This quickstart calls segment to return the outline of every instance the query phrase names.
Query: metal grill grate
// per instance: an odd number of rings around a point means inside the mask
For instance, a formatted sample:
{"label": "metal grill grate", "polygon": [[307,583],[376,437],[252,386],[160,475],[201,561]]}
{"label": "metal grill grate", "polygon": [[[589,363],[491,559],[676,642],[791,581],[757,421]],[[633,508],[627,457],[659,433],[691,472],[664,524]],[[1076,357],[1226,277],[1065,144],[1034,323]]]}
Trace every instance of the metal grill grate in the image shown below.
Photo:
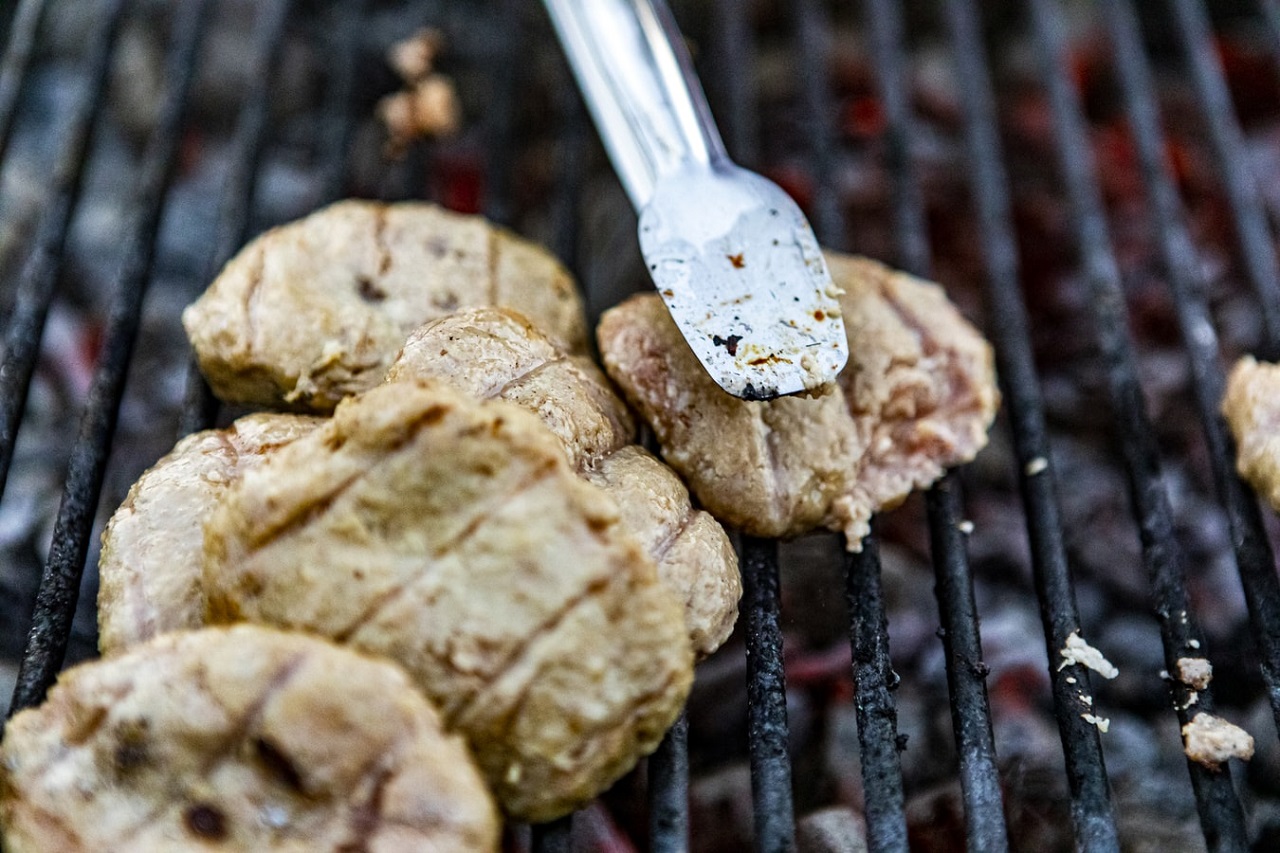
{"label": "metal grill grate", "polygon": [[[150,135],[113,285],[102,349],[74,448],[10,712],[39,703],[63,663],[159,232],[212,0],[176,4],[162,105]],[[1033,349],[991,73],[975,0],[947,0],[942,15],[963,103],[963,131],[986,271],[988,326],[993,336],[1025,513],[1033,577],[1050,661],[1080,624],[1067,550],[1058,482]],[[1205,642],[1187,591],[1187,557],[1176,536],[1162,462],[1143,395],[1122,285],[1082,110],[1064,50],[1062,11],[1055,0],[1034,0],[1026,10],[1047,95],[1062,180],[1106,374],[1108,394],[1167,667]],[[1181,334],[1215,482],[1225,512],[1272,711],[1280,729],[1280,583],[1256,499],[1234,473],[1233,448],[1217,408],[1224,384],[1217,337],[1177,188],[1165,159],[1158,104],[1134,6],[1125,0],[1097,4],[1107,27],[1125,114],[1133,135]],[[130,3],[101,0],[83,67],[83,89],[64,122],[47,204],[17,280],[0,369],[0,496],[8,475],[47,316],[53,301],[122,26]],[[927,519],[969,850],[1002,851],[1010,846],[1004,813],[957,474],[950,474],[926,496]],[[750,762],[757,849],[780,852],[796,846],[777,541],[742,539]],[[902,761],[879,551],[874,535],[860,554],[839,557],[845,575],[868,845],[873,852],[908,849]],[[1225,185],[1245,276],[1256,292],[1265,331],[1264,357],[1280,355],[1280,287],[1273,239],[1200,0],[1172,0],[1170,21]],[[924,200],[912,153],[919,139],[911,102],[904,8],[895,0],[866,0],[862,7],[877,74],[898,266],[927,277],[932,266]],[[270,135],[272,93],[287,28],[304,4],[275,0],[259,5],[250,89],[241,103],[208,266],[212,275],[255,230],[255,184]],[[820,237],[838,248],[848,229],[836,194],[832,98],[825,73],[831,29],[819,0],[788,3],[815,191],[810,214]],[[1098,730],[1079,713],[1090,677],[1079,665],[1050,669],[1053,702],[1064,754],[1077,849],[1119,850],[1120,840]],[[340,197],[348,185],[359,28],[373,0],[336,0],[325,5],[327,78],[315,160],[323,202]],[[749,166],[761,156],[750,81],[756,60],[746,3],[711,2],[713,74],[708,81],[731,150]],[[488,181],[485,211],[500,222],[511,220],[515,121],[524,64],[517,26],[490,46],[495,82],[484,132]],[[649,840],[654,851],[687,849],[691,736],[683,717],[647,763]],[[562,258],[578,258],[588,130],[577,97],[566,93],[553,105],[559,130],[549,240]],[[23,0],[10,13],[0,80],[0,164],[8,147],[46,2]],[[1247,822],[1230,775],[1187,762],[1201,824],[1209,850],[1248,850]],[[217,407],[194,369],[180,428],[186,433],[213,423]],[[571,850],[573,820],[532,828],[529,844],[537,851]],[[434,162],[421,149],[385,189],[394,197]],[[1186,687],[1170,682],[1179,722],[1213,707],[1209,690],[1190,708]],[[1258,9],[1280,60],[1280,3],[1264,0]],[[538,10],[512,0],[491,12],[515,21]]]}

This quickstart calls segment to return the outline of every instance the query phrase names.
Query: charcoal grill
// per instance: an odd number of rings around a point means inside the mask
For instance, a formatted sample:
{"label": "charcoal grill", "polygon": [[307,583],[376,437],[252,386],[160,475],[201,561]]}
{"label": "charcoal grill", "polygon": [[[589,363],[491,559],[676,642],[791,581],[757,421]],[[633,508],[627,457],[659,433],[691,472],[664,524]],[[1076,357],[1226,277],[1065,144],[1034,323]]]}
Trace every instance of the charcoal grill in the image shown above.
{"label": "charcoal grill", "polygon": [[[1080,713],[1090,676],[1081,666],[1055,666],[1068,635],[1081,628],[1059,496],[1075,486],[1057,478],[1022,282],[1024,278],[982,11],[976,0],[948,0],[920,25],[941,27],[958,84],[968,177],[986,271],[986,323],[996,351],[1049,667],[1053,706],[1063,749],[1076,849],[1107,852],[1122,847],[1098,729]],[[96,259],[114,274],[96,362],[23,652],[11,712],[38,703],[64,663],[171,183],[182,147],[188,102],[215,0],[174,3],[163,96],[149,134],[116,256]],[[1056,0],[1032,0],[1023,11],[1044,92],[1061,183],[1105,378],[1105,388],[1168,672],[1192,649],[1207,647],[1188,589],[1189,559],[1176,530],[1161,448],[1140,380],[1138,357],[1086,120],[1066,48],[1063,10]],[[1280,729],[1280,585],[1264,519],[1252,492],[1235,476],[1232,442],[1217,409],[1225,381],[1211,297],[1168,157],[1148,47],[1132,0],[1092,5],[1105,30],[1121,109],[1128,124],[1191,377],[1191,389],[1245,600],[1266,696]],[[202,283],[264,223],[255,183],[273,132],[273,84],[287,34],[320,41],[324,55],[323,105],[309,127],[318,204],[350,190],[350,149],[364,103],[357,95],[372,53],[360,36],[376,0],[258,2],[249,89],[242,93],[220,198]],[[0,379],[0,495],[9,474],[47,319],[65,273],[68,238],[102,117],[121,29],[135,3],[101,0],[80,11],[93,17],[74,104],[58,119],[60,143],[39,222],[12,283]],[[951,473],[927,494],[926,516],[962,798],[967,850],[1000,851],[1010,847],[989,704],[958,472]],[[1201,0],[1172,0],[1160,5],[1166,37],[1203,123],[1228,206],[1240,274],[1252,288],[1261,326],[1259,355],[1280,357],[1280,278],[1273,236]],[[796,833],[782,642],[779,542],[741,537],[749,747],[756,848],[768,852],[794,849]],[[874,533],[860,554],[831,553],[844,571],[868,848],[874,852],[908,849],[902,758],[878,544]],[[895,0],[856,3],[874,62],[883,156],[892,186],[893,263],[925,277],[933,270],[928,220],[914,153],[921,140],[910,82],[906,10]],[[530,50],[520,30],[541,14],[532,2],[483,3],[485,27],[461,18],[448,34],[459,43],[473,37],[491,83],[478,133],[486,182],[482,209],[498,221],[511,222],[518,203],[511,167],[518,146],[514,118]],[[849,233],[838,193],[838,131],[827,74],[831,9],[815,0],[794,0],[775,13],[788,31],[802,88],[803,158],[813,186],[809,216],[824,243],[842,249]],[[760,165],[750,3],[676,3],[677,16],[698,16],[707,34],[699,59],[730,150],[741,163]],[[581,214],[590,138],[579,102],[567,86],[551,102],[559,137],[550,167],[556,176],[539,217],[551,247],[571,263],[593,238]],[[700,747],[683,717],[646,765],[650,849],[673,852],[687,847],[690,758]],[[6,158],[51,0],[22,0],[5,11],[5,52],[0,71],[0,165]],[[1217,772],[1186,763],[1205,843],[1210,850],[1248,850],[1252,841],[1230,768]],[[424,145],[388,172],[378,193],[391,197],[420,193],[438,162],[436,148]],[[217,407],[194,371],[179,425],[184,433],[212,423]],[[1181,724],[1214,706],[1211,689],[1189,704],[1188,689],[1170,680],[1168,703]],[[533,850],[571,850],[572,817],[531,830]],[[1252,12],[1280,64],[1280,1],[1262,0]],[[415,11],[422,22],[447,22],[445,5],[424,0]]]}

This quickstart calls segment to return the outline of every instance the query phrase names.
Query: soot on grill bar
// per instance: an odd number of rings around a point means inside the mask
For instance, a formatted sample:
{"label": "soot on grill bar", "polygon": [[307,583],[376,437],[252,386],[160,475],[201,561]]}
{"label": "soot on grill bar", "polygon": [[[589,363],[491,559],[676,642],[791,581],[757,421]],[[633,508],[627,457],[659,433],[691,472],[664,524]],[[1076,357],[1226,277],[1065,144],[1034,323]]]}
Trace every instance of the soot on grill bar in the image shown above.
{"label": "soot on grill bar", "polygon": [[[934,279],[995,345],[1004,405],[985,451],[936,490],[877,516],[871,547],[854,556],[826,533],[783,543],[738,537],[746,582],[738,627],[727,645],[699,665],[684,718],[657,753],[584,809],[551,826],[506,826],[505,849],[606,851],[691,850],[961,850],[1124,850],[1277,849],[1280,845],[1280,742],[1262,673],[1280,644],[1280,595],[1268,543],[1280,533],[1275,514],[1221,475],[1235,463],[1205,424],[1218,375],[1240,355],[1279,356],[1267,293],[1254,290],[1262,244],[1275,270],[1273,221],[1280,220],[1280,8],[1271,2],[972,3],[682,0],[673,4],[733,157],[781,184],[801,204],[825,246],[870,256]],[[540,5],[530,0],[210,0],[161,215],[136,335],[115,317],[137,226],[147,149],[164,114],[178,2],[129,0],[110,38],[117,0],[27,0],[6,6],[0,97],[18,82],[11,136],[0,135],[0,311],[6,333],[0,411],[19,414],[0,501],[0,696],[9,697],[36,612],[36,648],[59,630],[35,609],[43,572],[84,565],[79,597],[47,593],[45,607],[74,608],[65,665],[96,657],[97,535],[141,472],[172,448],[181,424],[200,424],[179,314],[249,237],[342,197],[431,200],[456,211],[481,213],[550,248],[578,278],[592,319],[646,284],[632,211],[601,150]],[[388,138],[385,98],[399,94],[401,114],[424,79],[449,121],[410,120],[441,134]],[[123,334],[133,354],[117,412],[100,378]],[[1146,94],[1161,112],[1158,168],[1151,169],[1135,108]],[[1203,715],[1196,732],[1225,733],[1230,749],[1188,762],[1183,726]],[[1106,770],[1087,764],[1073,787],[1063,744],[1085,756],[1099,742]],[[989,722],[995,756],[956,741],[961,715],[979,735]],[[108,462],[100,484],[78,473],[76,454],[94,448]],[[1179,290],[1166,239],[1186,232],[1180,274],[1194,286]],[[980,621],[981,649],[963,645],[967,594]],[[1126,312],[1107,333],[1107,282],[1118,284]],[[415,39],[431,48],[426,71],[406,47],[390,62],[391,45]],[[84,411],[99,411],[115,432],[80,428]],[[1166,175],[1177,222],[1151,191]],[[97,54],[107,57],[103,97],[92,94]],[[29,386],[13,377],[37,340]],[[1129,364],[1140,394],[1117,378]]]}

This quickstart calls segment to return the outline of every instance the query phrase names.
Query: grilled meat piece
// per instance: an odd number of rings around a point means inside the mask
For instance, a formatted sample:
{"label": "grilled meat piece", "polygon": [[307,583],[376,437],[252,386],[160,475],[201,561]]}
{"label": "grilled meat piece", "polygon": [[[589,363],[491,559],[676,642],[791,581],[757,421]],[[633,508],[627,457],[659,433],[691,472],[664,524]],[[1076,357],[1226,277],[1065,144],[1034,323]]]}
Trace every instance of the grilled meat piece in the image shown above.
{"label": "grilled meat piece", "polygon": [[501,398],[537,415],[561,439],[570,461],[584,478],[600,487],[617,503],[625,526],[635,534],[657,565],[659,577],[685,604],[686,620],[696,655],[707,656],[727,639],[736,620],[741,584],[736,557],[726,533],[709,514],[692,508],[686,488],[673,471],[632,442],[635,429],[631,416],[598,368],[584,357],[567,355],[523,318],[503,309],[478,307],[429,324],[414,332],[388,374],[388,382],[412,378],[437,379],[481,399]]}
{"label": "grilled meat piece", "polygon": [[315,633],[400,662],[441,710],[448,727],[466,735],[499,802],[514,817],[541,821],[566,813],[603,790],[654,748],[679,713],[692,681],[692,656],[679,602],[658,580],[653,563],[622,524],[615,503],[572,471],[558,440],[535,416],[503,401],[478,402],[440,383],[404,381],[379,387],[338,406],[332,421],[283,448],[237,483],[206,524],[204,578],[211,621],[255,621]]}
{"label": "grilled meat piece", "polygon": [[9,722],[0,751],[0,817],[7,851],[205,851],[213,849],[275,851],[424,850],[484,853],[498,849],[498,813],[461,738],[444,732],[439,718],[399,668],[310,637],[249,626],[168,634],[109,659],[78,666],[62,674],[43,706],[21,712]]}
{"label": "grilled meat piece", "polygon": [[722,520],[757,536],[796,536],[822,524],[844,532],[854,551],[868,531],[872,512],[897,505],[914,489],[929,486],[947,467],[970,460],[986,443],[986,432],[998,405],[990,347],[935,286],[868,260],[827,252],[832,278],[845,292],[840,299],[852,355],[836,386],[817,397],[789,397],[766,402],[741,401],[721,391],[704,372],[656,294],[637,296],[604,314],[597,334],[606,369],[656,431],[666,461],[687,478],[700,502]]}
{"label": "grilled meat piece", "polygon": [[1257,362],[1252,356],[1243,356],[1230,372],[1222,405],[1222,411],[1234,436],[1237,447],[1237,471],[1274,508],[1280,511],[1280,365]]}
{"label": "grilled meat piece", "polygon": [[866,450],[849,492],[836,500],[833,510],[836,524],[853,543],[865,536],[872,513],[899,505],[913,489],[928,488],[949,468],[972,460],[987,443],[989,429],[999,405],[991,346],[947,299],[943,288],[866,258],[825,252],[834,282],[846,291],[840,300],[852,357],[837,379]]}
{"label": "grilled meat piece", "polygon": [[572,278],[548,252],[475,216],[458,215],[428,204],[344,201],[258,237],[230,261],[204,295],[184,312],[183,322],[205,375],[217,395],[228,402],[326,413],[341,399],[379,384],[409,332],[425,322],[468,306],[499,304],[520,310],[571,351],[580,352],[586,343],[582,306]]}
{"label": "grilled meat piece", "polygon": [[241,418],[226,430],[210,430],[185,437],[172,451],[141,476],[103,530],[99,568],[98,618],[100,651],[108,655],[167,631],[196,629],[203,625],[205,608],[200,569],[202,557],[203,523],[233,482],[246,471],[258,465],[271,452],[315,428],[322,420],[308,416],[279,414],[255,414]]}

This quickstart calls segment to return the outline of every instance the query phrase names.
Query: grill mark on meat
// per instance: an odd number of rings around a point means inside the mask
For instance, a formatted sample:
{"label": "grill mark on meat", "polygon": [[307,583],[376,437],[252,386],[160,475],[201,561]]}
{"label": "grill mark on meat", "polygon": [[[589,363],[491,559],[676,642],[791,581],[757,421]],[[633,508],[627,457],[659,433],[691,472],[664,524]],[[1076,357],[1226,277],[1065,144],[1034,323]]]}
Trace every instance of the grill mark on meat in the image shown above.
{"label": "grill mark on meat", "polygon": [[277,670],[249,707],[232,726],[229,732],[210,753],[210,758],[201,769],[202,775],[207,778],[217,765],[231,757],[233,749],[243,741],[259,720],[268,703],[282,692],[309,657],[305,651],[292,656]]}
{"label": "grill mark on meat", "polygon": [[649,553],[656,563],[661,564],[672,547],[691,527],[699,512],[696,508],[689,506],[677,524],[668,529],[665,535]]}
{"label": "grill mark on meat", "polygon": [[[430,426],[441,420],[449,413],[440,406],[432,405],[404,423],[400,436],[385,445],[383,458],[373,465],[362,469],[335,484],[331,490],[313,501],[296,507],[282,519],[261,529],[253,530],[246,537],[246,550],[251,553],[279,538],[283,537],[326,513],[351,487],[382,465],[398,451],[415,440],[421,427]],[[335,446],[330,446],[330,451],[334,452],[346,443],[347,436],[337,436],[341,439]],[[324,435],[326,446],[336,438],[332,435]]]}
{"label": "grill mark on meat", "polygon": [[[288,660],[276,673],[260,695],[245,713],[242,719],[210,754],[210,759],[200,768],[201,777],[208,778],[218,766],[232,758],[232,749],[244,736],[260,716],[267,702],[285,686],[307,656],[303,653]],[[150,827],[171,807],[181,807],[185,804],[184,791],[172,790],[173,797],[160,802],[127,831],[121,839],[123,849],[129,849],[129,844]],[[204,692],[226,711],[226,706],[204,687]],[[188,806],[198,805],[191,802]]]}
{"label": "grill mark on meat", "polygon": [[[635,732],[637,736],[642,733],[636,721],[640,718],[652,716],[652,705],[671,693],[679,676],[678,671],[670,671],[658,687],[635,696],[630,702],[619,705],[616,712],[597,724],[583,729],[579,733],[579,743],[586,743],[599,733],[607,733],[622,729]],[[522,717],[532,687],[538,680],[536,676],[526,681],[510,712],[505,715],[503,720],[502,739],[509,739],[511,722]],[[598,582],[600,591],[609,585],[612,578],[605,578]],[[656,745],[661,733],[649,733],[649,739]],[[534,635],[536,637],[554,630],[552,625]],[[467,708],[468,709],[485,696],[482,692]],[[562,617],[572,613],[572,608],[567,608]],[[496,684],[499,679],[495,678],[489,684]],[[521,656],[528,650],[521,649]]]}
{"label": "grill mark on meat", "polygon": [[259,246],[254,253],[249,275],[249,282],[243,298],[244,323],[245,333],[239,355],[243,357],[257,349],[257,333],[256,322],[257,304],[264,280],[266,252]]}
{"label": "grill mark on meat", "polygon": [[519,383],[526,381],[552,366],[565,360],[563,354],[550,359],[544,360],[506,381],[495,391],[490,392],[485,399],[500,398]]}
{"label": "grill mark on meat", "polygon": [[346,492],[369,473],[367,469],[358,471],[340,481],[328,492],[315,500],[297,506],[283,518],[275,523],[259,529],[251,530],[245,538],[246,551],[250,554],[304,526],[324,514]]}
{"label": "grill mark on meat", "polygon": [[270,738],[259,735],[254,737],[252,743],[256,758],[273,780],[294,792],[305,795],[307,792],[301,775],[294,763]]}
{"label": "grill mark on meat", "polygon": [[373,237],[375,246],[379,256],[379,261],[376,278],[380,279],[386,276],[393,264],[393,256],[386,240],[387,220],[387,209],[383,206],[377,206],[373,208],[374,225]]}
{"label": "grill mark on meat", "polygon": [[[476,533],[497,509],[531,490],[552,475],[553,466],[547,465],[538,469],[530,479],[520,484],[511,492],[504,492],[491,501],[454,537],[442,545],[425,558],[429,561],[438,561],[463,544]],[[424,572],[420,571],[374,599],[352,622],[333,635],[333,640],[340,644],[347,643],[359,630],[377,617],[379,613],[400,597],[408,593],[423,577]]]}
{"label": "grill mark on meat", "polygon": [[[46,849],[57,850],[88,850],[93,848],[66,819],[64,814],[38,807],[39,818],[33,822],[38,823],[41,828],[42,840],[49,845]],[[147,816],[144,823],[131,829],[127,838],[132,838],[153,819],[153,816]],[[1,816],[7,825],[13,819],[7,808]],[[11,799],[14,795],[6,791],[5,799]],[[31,808],[36,804],[28,802],[27,807]]]}
{"label": "grill mark on meat", "polygon": [[[537,640],[554,632],[564,620],[568,618],[580,604],[601,594],[617,579],[615,575],[605,574],[592,580],[575,595],[566,600],[560,608],[526,634],[525,639],[500,662],[481,690],[460,708],[448,723],[451,727],[456,720],[470,718],[475,707],[485,701],[494,688],[523,660]],[[530,690],[538,679],[534,676],[524,683],[510,711],[504,714],[503,723],[498,740],[505,741],[509,738],[511,722],[520,718]]]}
{"label": "grill mark on meat", "polygon": [[498,270],[500,246],[496,229],[490,229],[487,234],[487,286],[486,291],[488,304],[493,305],[499,304],[498,295]]}
{"label": "grill mark on meat", "polygon": [[773,430],[764,420],[764,405],[753,405],[749,407],[758,450],[764,458],[763,477],[766,493],[769,497],[769,502],[774,513],[780,516],[785,515],[785,501],[780,486],[783,480],[773,438]]}
{"label": "grill mark on meat", "polygon": [[[339,846],[336,853],[368,853],[370,839],[379,826],[383,824],[381,813],[386,786],[394,775],[394,771],[388,768],[380,771],[375,777],[369,798],[353,808],[350,819],[351,840]],[[398,754],[402,747],[398,743],[391,751],[392,756]]]}

